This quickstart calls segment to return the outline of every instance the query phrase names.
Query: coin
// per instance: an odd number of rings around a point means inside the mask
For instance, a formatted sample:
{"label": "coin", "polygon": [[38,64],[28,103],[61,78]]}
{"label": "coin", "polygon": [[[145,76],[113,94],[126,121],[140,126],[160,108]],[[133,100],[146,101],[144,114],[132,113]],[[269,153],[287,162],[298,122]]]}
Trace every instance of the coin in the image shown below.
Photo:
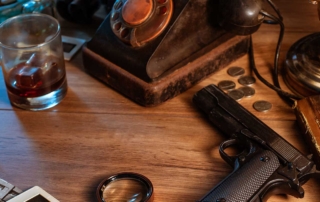
{"label": "coin", "polygon": [[244,92],[244,97],[250,97],[254,95],[255,93],[255,89],[251,87],[247,86],[242,86],[244,87],[241,87],[238,89]]}
{"label": "coin", "polygon": [[218,87],[222,90],[229,90],[234,89],[236,85],[235,82],[234,82],[230,80],[223,80],[224,81],[221,81],[218,83]]}
{"label": "coin", "polygon": [[244,68],[235,66],[236,67],[230,67],[227,71],[228,74],[233,77],[240,76],[244,74],[245,72]]}
{"label": "coin", "polygon": [[230,97],[237,101],[243,98],[244,96],[244,92],[240,90],[236,89],[229,91],[228,94]]}
{"label": "coin", "polygon": [[252,84],[256,82],[256,79],[252,76],[246,75],[248,76],[243,76],[238,79],[238,82],[243,85],[247,86]]}
{"label": "coin", "polygon": [[254,101],[253,108],[256,110],[260,112],[264,112],[270,110],[272,108],[272,104],[269,102],[264,100],[260,100],[255,102]]}

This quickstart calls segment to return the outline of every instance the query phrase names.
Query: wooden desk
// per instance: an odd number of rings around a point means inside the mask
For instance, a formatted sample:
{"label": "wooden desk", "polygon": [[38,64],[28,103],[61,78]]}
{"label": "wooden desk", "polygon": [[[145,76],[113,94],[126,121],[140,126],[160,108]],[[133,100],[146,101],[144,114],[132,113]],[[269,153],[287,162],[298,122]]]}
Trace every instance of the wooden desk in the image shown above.
{"label": "wooden desk", "polygon": [[[67,62],[67,76],[69,87],[67,96],[59,105],[49,110],[37,112],[24,111],[11,106],[7,97],[4,82],[0,86],[0,177],[24,190],[37,184],[63,202],[95,201],[95,190],[101,180],[119,172],[130,171],[140,173],[148,177],[154,185],[155,202],[192,202],[198,200],[231,172],[231,168],[218,155],[218,146],[225,138],[202,115],[193,104],[191,100],[195,92],[210,84],[216,84],[223,79],[233,79],[225,73],[228,67],[213,75],[177,97],[157,107],[147,108],[139,106],[85,73],[82,66],[81,52],[71,62]],[[276,93],[258,81],[254,86],[256,93],[254,97],[241,100],[240,103],[304,153],[308,152],[297,127],[292,109],[279,99]],[[280,64],[283,63],[286,52],[295,41],[306,35],[320,30],[316,6],[309,4],[307,0],[275,0],[283,15],[286,30],[281,51]],[[263,25],[253,36],[257,68],[270,81],[270,71],[272,67],[275,47],[277,41],[279,25]],[[315,180],[310,180],[303,186],[306,191],[304,201],[318,201],[320,194],[320,183]],[[257,112],[252,109],[253,101],[264,99],[273,103],[273,108],[265,113]],[[62,27],[65,34],[73,34],[88,39],[94,32],[88,28],[84,31],[70,32],[71,22],[67,26]],[[246,68],[248,73],[248,57],[244,56],[228,66],[240,66]],[[302,201],[293,197],[281,195],[272,197],[268,201]]]}

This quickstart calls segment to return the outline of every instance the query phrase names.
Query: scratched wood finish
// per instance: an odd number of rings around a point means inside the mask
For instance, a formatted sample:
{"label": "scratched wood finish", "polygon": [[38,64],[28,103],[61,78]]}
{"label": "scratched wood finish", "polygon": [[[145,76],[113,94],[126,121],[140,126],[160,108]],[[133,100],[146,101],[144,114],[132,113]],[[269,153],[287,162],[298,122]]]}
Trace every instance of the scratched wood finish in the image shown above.
{"label": "scratched wood finish", "polygon": [[[138,105],[88,75],[83,71],[81,52],[72,61],[67,63],[68,94],[61,104],[49,110],[37,112],[24,111],[11,106],[7,97],[3,80],[1,74],[0,100],[0,177],[14,184],[24,190],[35,185],[42,187],[62,202],[95,201],[94,194],[96,188],[101,180],[118,172],[131,171],[146,175],[154,185],[155,202],[193,202],[199,199],[233,170],[218,155],[218,146],[225,138],[196,109],[191,100],[194,93],[209,84],[215,84],[224,79],[237,80],[226,73],[228,67],[218,72],[177,97],[157,107],[145,108]],[[257,94],[251,98],[244,99],[239,102],[306,155],[308,151],[299,132],[292,109],[279,99],[276,93],[264,86],[260,81],[253,85]],[[279,0],[275,1],[283,15],[286,28],[280,59],[282,66],[287,50],[295,41],[306,35],[320,30],[316,6],[309,4],[307,0]],[[253,35],[256,63],[259,70],[269,80],[279,28],[277,25],[262,25],[258,32]],[[64,34],[89,39],[98,25],[98,21],[89,26],[82,26],[81,30],[78,25],[62,22],[62,30]],[[318,201],[320,186],[318,180],[311,180],[303,186],[306,191],[304,201]],[[253,102],[261,99],[268,100],[273,104],[273,108],[265,113],[255,112],[252,107]],[[250,74],[248,67],[248,57],[244,56],[228,66],[240,66],[246,68],[246,74]],[[269,201],[275,202],[284,201],[302,201],[290,196],[279,195],[270,197]],[[282,81],[282,86],[286,89]]]}

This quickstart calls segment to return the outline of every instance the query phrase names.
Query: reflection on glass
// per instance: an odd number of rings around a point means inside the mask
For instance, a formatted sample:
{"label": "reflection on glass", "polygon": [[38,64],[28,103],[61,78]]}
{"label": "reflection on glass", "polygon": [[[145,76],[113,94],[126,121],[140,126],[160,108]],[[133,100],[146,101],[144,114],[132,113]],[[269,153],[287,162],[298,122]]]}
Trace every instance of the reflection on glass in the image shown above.
{"label": "reflection on glass", "polygon": [[52,7],[53,5],[53,0],[16,0],[6,1],[2,0],[0,4],[0,23],[9,18],[23,13],[39,13],[45,9],[45,8]]}
{"label": "reflection on glass", "polygon": [[148,191],[146,186],[142,183],[136,180],[127,178],[129,179],[124,179],[116,180],[107,185],[103,192],[103,200],[106,202],[141,202],[145,200],[145,199],[148,195]]}

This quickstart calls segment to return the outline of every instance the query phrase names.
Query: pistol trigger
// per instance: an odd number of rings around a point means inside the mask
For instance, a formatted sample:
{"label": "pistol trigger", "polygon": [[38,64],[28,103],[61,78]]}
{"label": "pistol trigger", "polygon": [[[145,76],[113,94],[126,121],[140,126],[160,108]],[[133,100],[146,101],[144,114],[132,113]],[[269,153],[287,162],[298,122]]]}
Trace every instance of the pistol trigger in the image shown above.
{"label": "pistol trigger", "polygon": [[223,150],[227,149],[227,148],[237,144],[237,140],[235,139],[231,139],[226,141],[225,141],[220,144],[219,152],[222,159],[227,162],[230,166],[234,166],[234,164],[236,161],[237,157],[235,156],[230,156]]}

